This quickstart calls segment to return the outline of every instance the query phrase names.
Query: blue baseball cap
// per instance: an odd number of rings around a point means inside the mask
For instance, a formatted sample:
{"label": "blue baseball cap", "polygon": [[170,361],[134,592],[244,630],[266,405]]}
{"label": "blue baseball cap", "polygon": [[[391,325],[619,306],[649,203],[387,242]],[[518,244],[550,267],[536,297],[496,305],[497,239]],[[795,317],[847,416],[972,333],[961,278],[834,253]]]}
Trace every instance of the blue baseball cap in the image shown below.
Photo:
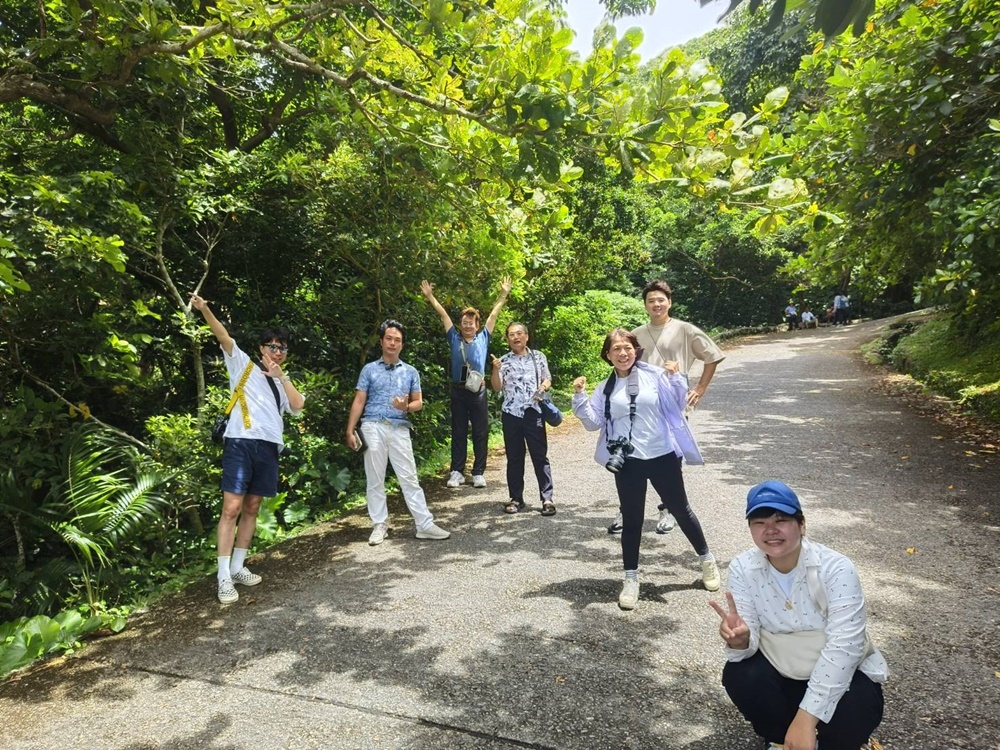
{"label": "blue baseball cap", "polygon": [[747,497],[746,517],[750,516],[752,512],[762,508],[771,508],[789,515],[793,515],[802,511],[799,500],[794,491],[783,482],[775,480],[768,480],[758,484],[749,490]]}

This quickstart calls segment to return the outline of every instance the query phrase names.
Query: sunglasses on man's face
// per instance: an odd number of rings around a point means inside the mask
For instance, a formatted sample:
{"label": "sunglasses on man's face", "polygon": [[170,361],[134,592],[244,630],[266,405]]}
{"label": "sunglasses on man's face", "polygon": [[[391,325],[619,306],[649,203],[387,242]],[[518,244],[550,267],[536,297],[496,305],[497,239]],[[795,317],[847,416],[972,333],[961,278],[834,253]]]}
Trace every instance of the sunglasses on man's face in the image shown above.
{"label": "sunglasses on man's face", "polygon": [[274,344],[268,344],[263,345],[273,353],[284,353],[288,351],[288,347],[286,345]]}

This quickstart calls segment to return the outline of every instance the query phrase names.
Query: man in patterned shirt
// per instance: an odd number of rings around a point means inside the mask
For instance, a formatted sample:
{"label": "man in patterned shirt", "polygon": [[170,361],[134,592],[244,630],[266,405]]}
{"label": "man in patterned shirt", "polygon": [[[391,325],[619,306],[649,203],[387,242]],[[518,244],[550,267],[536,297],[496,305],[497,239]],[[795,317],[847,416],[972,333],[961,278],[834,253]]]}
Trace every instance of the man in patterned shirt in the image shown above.
{"label": "man in patterned shirt", "polygon": [[350,449],[359,450],[355,431],[359,429],[365,443],[364,462],[367,481],[367,504],[373,527],[369,540],[369,545],[380,545],[389,532],[385,477],[387,465],[391,462],[408,508],[416,523],[416,539],[446,540],[451,534],[435,525],[418,479],[412,447],[408,415],[423,408],[419,373],[400,359],[405,333],[401,322],[389,319],[380,325],[381,358],[366,365],[360,373],[347,424],[345,438]]}

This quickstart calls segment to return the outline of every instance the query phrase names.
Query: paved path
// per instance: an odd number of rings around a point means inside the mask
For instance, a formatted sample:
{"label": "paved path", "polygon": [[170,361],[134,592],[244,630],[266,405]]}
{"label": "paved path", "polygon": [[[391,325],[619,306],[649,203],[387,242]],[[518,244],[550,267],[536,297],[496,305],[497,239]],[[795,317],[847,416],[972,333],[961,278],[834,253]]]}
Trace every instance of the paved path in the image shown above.
{"label": "paved path", "polygon": [[[368,518],[354,513],[254,558],[266,581],[228,609],[217,606],[209,580],[157,606],[121,636],[101,641],[77,657],[0,686],[0,748],[26,750],[78,747],[113,750],[324,748],[486,749],[529,748],[756,749],[760,743],[730,705],[719,684],[721,649],[695,557],[680,533],[652,534],[654,510],[650,504],[642,552],[642,593],[638,610],[619,612],[620,562],[618,542],[604,532],[614,510],[612,477],[591,460],[595,439],[571,417],[551,438],[558,516],[502,515],[502,459],[492,460],[488,490],[430,488],[432,508],[454,537],[446,542],[418,542],[397,498],[392,536],[381,548],[367,546]],[[979,453],[957,436],[874,388],[879,376],[851,353],[878,323],[751,338],[728,352],[704,405],[691,419],[709,464],[685,470],[688,488],[714,551],[722,564],[751,544],[741,512],[747,487],[766,477],[781,478],[801,492],[811,536],[852,556],[861,571],[873,619],[872,634],[894,670],[880,737],[888,749],[1000,748],[1000,599],[997,559],[1000,469],[994,455]]]}

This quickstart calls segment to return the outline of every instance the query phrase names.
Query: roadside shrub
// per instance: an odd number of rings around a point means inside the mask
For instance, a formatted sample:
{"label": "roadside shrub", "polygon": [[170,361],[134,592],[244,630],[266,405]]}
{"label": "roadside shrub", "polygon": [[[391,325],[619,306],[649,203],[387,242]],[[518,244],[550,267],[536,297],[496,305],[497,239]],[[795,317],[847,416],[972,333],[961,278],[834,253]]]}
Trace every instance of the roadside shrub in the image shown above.
{"label": "roadside shrub", "polygon": [[600,357],[600,351],[608,331],[617,326],[632,329],[648,321],[641,299],[614,292],[590,290],[555,308],[550,316],[539,323],[537,337],[548,358],[555,386],[562,390],[569,390],[572,379],[584,374],[592,384],[606,377],[610,368]]}

